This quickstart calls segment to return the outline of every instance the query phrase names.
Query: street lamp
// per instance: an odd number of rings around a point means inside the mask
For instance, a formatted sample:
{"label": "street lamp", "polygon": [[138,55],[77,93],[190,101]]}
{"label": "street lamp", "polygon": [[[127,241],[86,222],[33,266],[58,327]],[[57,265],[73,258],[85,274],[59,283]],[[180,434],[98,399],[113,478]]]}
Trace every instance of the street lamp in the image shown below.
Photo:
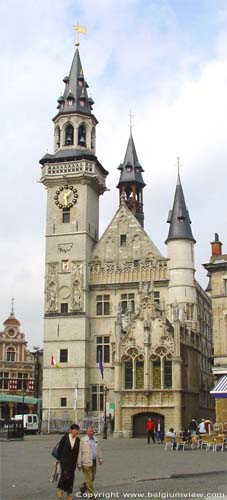
{"label": "street lamp", "polygon": [[103,388],[104,394],[104,427],[103,438],[106,439],[107,439],[107,423],[106,406],[107,394],[109,390],[107,386],[104,386],[104,390]]}

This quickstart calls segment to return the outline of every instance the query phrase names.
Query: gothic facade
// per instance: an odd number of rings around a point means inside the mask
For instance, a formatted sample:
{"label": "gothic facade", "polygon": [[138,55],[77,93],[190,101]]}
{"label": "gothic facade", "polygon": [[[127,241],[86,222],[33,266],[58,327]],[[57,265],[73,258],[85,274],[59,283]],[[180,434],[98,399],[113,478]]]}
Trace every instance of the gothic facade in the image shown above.
{"label": "gothic facade", "polygon": [[[58,114],[53,118],[55,134],[54,153],[46,154],[40,161],[42,167],[41,180],[47,191],[45,310],[43,394],[43,424],[51,419],[79,419],[84,415],[97,416],[104,413],[104,404],[114,418],[114,431],[116,436],[130,436],[143,434],[147,415],[162,419],[165,429],[172,426],[179,431],[193,416],[213,418],[213,404],[208,391],[212,384],[211,359],[212,351],[211,300],[194,278],[194,239],[179,173],[178,175],[173,207],[168,216],[167,257],[163,256],[144,229],[143,169],[139,162],[131,130],[124,160],[119,167],[119,206],[112,221],[99,240],[99,196],[105,192],[107,172],[96,157],[96,127],[98,122],[93,113],[93,101],[88,95],[79,54],[77,47],[69,74],[64,78],[65,92],[58,100]],[[99,373],[103,365],[103,379]]]}

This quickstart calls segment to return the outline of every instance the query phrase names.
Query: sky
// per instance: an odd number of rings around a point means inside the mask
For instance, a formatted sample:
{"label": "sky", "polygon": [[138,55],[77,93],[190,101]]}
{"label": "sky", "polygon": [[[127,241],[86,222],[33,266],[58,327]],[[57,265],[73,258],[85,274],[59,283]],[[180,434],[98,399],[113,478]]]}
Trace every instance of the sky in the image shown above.
{"label": "sky", "polygon": [[145,229],[155,244],[166,257],[167,253],[165,242],[168,233],[167,216],[173,202],[177,176],[176,158],[180,157],[180,174],[187,206],[191,217],[193,234],[195,238],[196,278],[205,289],[207,284],[206,270],[201,266],[210,259],[210,243],[217,231],[223,244],[223,252],[227,253],[227,223],[226,197],[227,173],[227,0],[61,0],[0,0],[0,16],[1,20],[0,41],[2,49],[0,54],[1,136],[0,146],[1,162],[1,185],[0,208],[1,217],[0,272],[0,328],[10,312],[12,295],[14,299],[14,310],[31,349],[35,345],[42,346],[43,327],[46,191],[39,181],[41,172],[39,161],[47,151],[53,152],[53,118],[56,113],[57,100],[64,88],[62,78],[69,72],[75,48],[75,32],[72,27],[76,22],[87,27],[87,36],[81,36],[80,53],[83,69],[89,84],[89,92],[95,102],[94,113],[99,122],[97,129],[97,156],[109,173],[107,184],[109,189],[100,200],[100,236],[118,208],[118,191],[116,187],[119,176],[118,166],[123,161],[129,136],[129,112],[134,115],[132,132],[139,160],[144,169],[145,190],[144,195]]}

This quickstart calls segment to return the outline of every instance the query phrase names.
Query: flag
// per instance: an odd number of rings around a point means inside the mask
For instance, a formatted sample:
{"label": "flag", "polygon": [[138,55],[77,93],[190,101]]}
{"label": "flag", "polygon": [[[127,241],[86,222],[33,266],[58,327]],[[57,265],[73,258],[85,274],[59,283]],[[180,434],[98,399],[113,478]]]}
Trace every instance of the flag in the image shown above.
{"label": "flag", "polygon": [[75,384],[74,395],[74,410],[75,412],[77,408],[78,392],[78,383]]}
{"label": "flag", "polygon": [[51,366],[56,366],[56,361],[52,353],[51,355]]}
{"label": "flag", "polygon": [[51,356],[51,366],[53,366],[57,368],[61,367],[60,366],[59,363],[57,363],[54,356],[53,355],[52,353]]}
{"label": "flag", "polygon": [[79,24],[77,24],[73,26],[75,30],[79,33],[87,34],[87,28],[83,26],[77,25]]}
{"label": "flag", "polygon": [[98,364],[102,378],[103,380],[104,374],[104,370],[102,362],[102,358],[101,351],[98,351]]}

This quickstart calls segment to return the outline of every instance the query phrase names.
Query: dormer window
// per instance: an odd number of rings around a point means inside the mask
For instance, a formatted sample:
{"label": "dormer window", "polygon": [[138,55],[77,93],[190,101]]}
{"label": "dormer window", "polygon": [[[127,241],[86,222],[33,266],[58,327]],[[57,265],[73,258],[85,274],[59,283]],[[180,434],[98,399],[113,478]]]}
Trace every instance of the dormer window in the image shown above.
{"label": "dormer window", "polygon": [[65,145],[70,146],[68,145],[73,145],[74,141],[74,130],[72,125],[68,125],[65,130]]}
{"label": "dormer window", "polygon": [[73,104],[73,99],[69,98],[68,101],[68,106],[72,106]]}
{"label": "dormer window", "polygon": [[81,124],[79,128],[78,129],[78,145],[81,146],[86,147],[86,128],[84,124]]}
{"label": "dormer window", "polygon": [[80,100],[79,102],[81,107],[84,107],[84,100]]}

